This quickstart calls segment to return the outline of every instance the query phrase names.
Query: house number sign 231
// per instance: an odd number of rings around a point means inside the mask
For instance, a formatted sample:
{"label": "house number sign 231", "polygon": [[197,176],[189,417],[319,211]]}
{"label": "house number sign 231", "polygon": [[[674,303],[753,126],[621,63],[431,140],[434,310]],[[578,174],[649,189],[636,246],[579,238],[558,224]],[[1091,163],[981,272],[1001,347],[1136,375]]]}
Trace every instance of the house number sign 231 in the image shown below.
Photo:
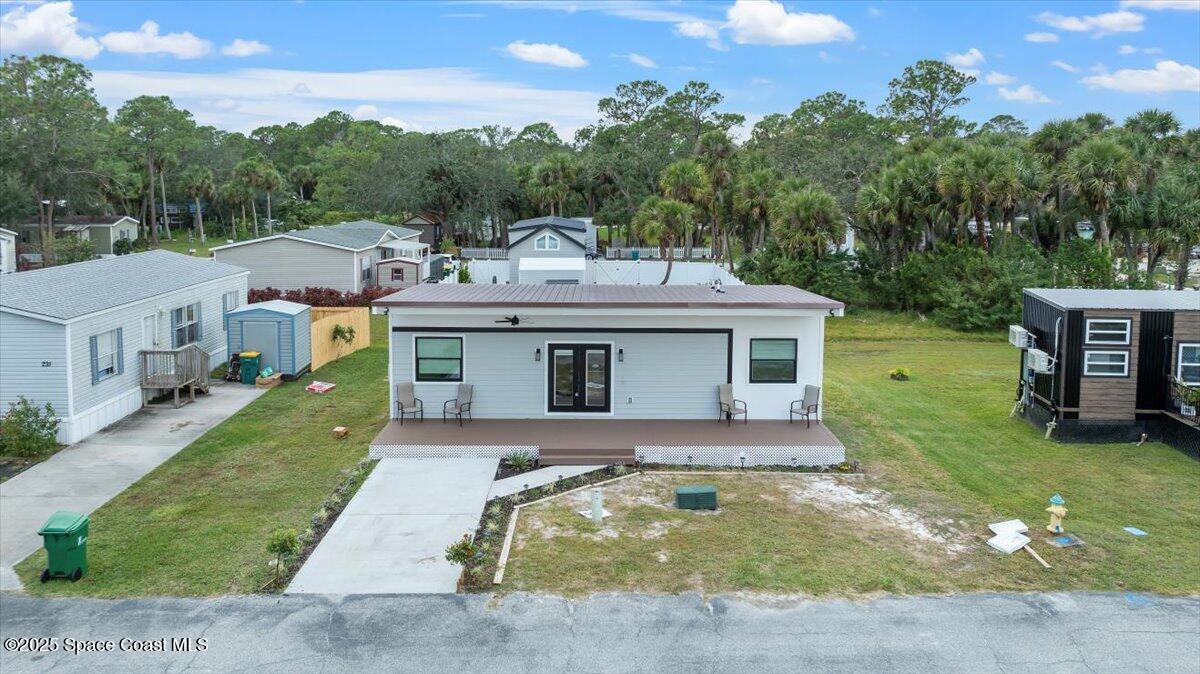
{"label": "house number sign 231", "polygon": [[46,368],[50,367],[52,366],[52,362],[50,361],[41,361],[41,367]]}

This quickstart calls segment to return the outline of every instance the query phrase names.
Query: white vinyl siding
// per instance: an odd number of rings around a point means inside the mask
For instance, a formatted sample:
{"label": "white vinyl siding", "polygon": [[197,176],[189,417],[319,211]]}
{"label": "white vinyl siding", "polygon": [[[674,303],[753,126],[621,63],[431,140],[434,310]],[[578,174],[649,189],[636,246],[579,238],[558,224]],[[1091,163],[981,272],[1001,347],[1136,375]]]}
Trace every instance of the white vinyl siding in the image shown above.
{"label": "white vinyl siding", "polygon": [[1087,350],[1084,353],[1084,376],[1111,377],[1124,377],[1128,375],[1129,365],[1129,351],[1109,351]]}
{"label": "white vinyl siding", "polygon": [[1131,319],[1086,319],[1086,343],[1090,345],[1129,345],[1131,338]]}
{"label": "white vinyl siding", "polygon": [[[560,239],[560,247],[556,250],[540,250],[535,248],[535,243],[538,238],[549,233],[544,231],[532,234],[524,230],[520,230],[510,234],[510,240],[521,239],[508,248],[509,256],[509,279],[516,283],[519,278],[519,262],[522,257],[540,257],[583,258],[585,254],[583,240],[584,232],[570,232],[566,235],[556,233],[552,234]],[[490,274],[486,281],[490,282]]]}
{"label": "white vinyl siding", "polygon": [[273,287],[282,290],[303,289],[307,287],[327,287],[342,291],[357,291],[357,267],[355,252],[290,239],[281,238],[254,242],[213,252],[216,260],[251,270],[249,288]]}

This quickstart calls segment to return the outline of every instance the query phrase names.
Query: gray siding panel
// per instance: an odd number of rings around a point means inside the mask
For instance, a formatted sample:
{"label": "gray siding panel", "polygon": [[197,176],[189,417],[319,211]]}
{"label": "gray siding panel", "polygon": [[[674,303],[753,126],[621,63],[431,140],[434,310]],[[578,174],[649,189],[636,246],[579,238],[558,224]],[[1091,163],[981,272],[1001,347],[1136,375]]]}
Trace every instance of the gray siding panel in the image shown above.
{"label": "gray siding panel", "polygon": [[296,372],[302,371],[311,365],[311,311],[306,311],[294,317],[294,321],[296,333],[295,344],[295,350]]}
{"label": "gray siding panel", "polygon": [[[9,403],[16,402],[19,396],[24,396],[39,407],[48,402],[52,405],[56,415],[64,417],[68,416],[66,337],[66,326],[4,312],[0,314],[0,414],[7,411]],[[43,367],[43,362],[49,362],[49,367]]]}
{"label": "gray siding panel", "polygon": [[[142,317],[157,314],[157,340],[161,348],[171,348],[171,310],[198,301],[201,305],[202,339],[197,344],[214,356],[211,365],[215,367],[225,360],[226,337],[222,312],[222,295],[229,291],[238,291],[240,304],[245,304],[247,288],[246,276],[235,276],[177,291],[75,321],[71,326],[71,352],[75,415],[83,412],[110,399],[140,387],[138,353],[142,344]],[[89,338],[117,328],[122,328],[124,372],[113,376],[92,385]]]}
{"label": "gray siding panel", "polygon": [[[521,257],[558,258],[584,258],[585,252],[582,243],[570,236],[566,236],[545,228],[530,236],[524,230],[518,233],[526,238],[509,247],[510,280],[515,283],[519,277],[519,262]],[[544,233],[550,233],[560,238],[560,247],[559,251],[534,250],[534,241]],[[579,237],[583,236],[582,232],[576,233]]]}
{"label": "gray siding panel", "polygon": [[[613,416],[619,418],[716,419],[717,386],[727,381],[727,338],[726,334],[650,333],[466,333],[464,349],[464,381],[475,386],[474,415],[480,418],[537,418],[545,416],[547,370],[546,343],[612,342]],[[412,332],[396,332],[392,334],[394,382],[413,380]],[[455,397],[455,384],[417,382],[415,394],[423,399],[428,416],[436,416],[443,402]],[[534,355],[537,348],[544,350],[541,362],[535,362]],[[625,362],[617,362],[618,348],[625,350]]]}
{"label": "gray siding panel", "polygon": [[573,282],[579,284],[584,284],[585,270],[580,270],[527,270],[520,272],[518,282],[522,284],[544,284],[554,282],[562,283]]}
{"label": "gray siding panel", "polygon": [[357,269],[354,252],[283,238],[261,241],[213,252],[216,260],[242,267],[251,271],[249,286],[253,288],[271,287],[283,290],[300,289],[307,287],[328,287],[343,291],[356,291]]}

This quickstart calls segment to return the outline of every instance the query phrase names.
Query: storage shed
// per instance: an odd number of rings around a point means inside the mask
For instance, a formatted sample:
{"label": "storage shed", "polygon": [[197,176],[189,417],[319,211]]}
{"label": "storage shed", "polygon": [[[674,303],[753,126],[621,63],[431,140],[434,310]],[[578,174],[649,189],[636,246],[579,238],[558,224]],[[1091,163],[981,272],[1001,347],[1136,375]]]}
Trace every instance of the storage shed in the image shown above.
{"label": "storage shed", "polygon": [[1137,441],[1143,434],[1186,449],[1200,449],[1200,426],[1193,407],[1183,400],[1186,391],[1200,388],[1200,294],[1194,291],[1150,290],[1030,289],[1024,290],[1022,323],[1010,327],[1010,342],[1021,350],[1019,392],[1026,418],[1063,441]]}
{"label": "storage shed", "polygon": [[239,307],[226,313],[229,354],[245,351],[257,351],[261,353],[260,368],[271,367],[274,371],[282,373],[285,379],[293,379],[309,371],[311,363],[311,318],[309,305],[280,300],[272,300]]}

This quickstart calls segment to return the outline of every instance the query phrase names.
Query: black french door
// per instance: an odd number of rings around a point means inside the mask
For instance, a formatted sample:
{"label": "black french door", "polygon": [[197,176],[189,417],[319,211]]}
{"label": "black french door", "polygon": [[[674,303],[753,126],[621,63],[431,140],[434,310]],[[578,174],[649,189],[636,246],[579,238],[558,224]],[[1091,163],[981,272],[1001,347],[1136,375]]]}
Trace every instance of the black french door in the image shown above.
{"label": "black french door", "polygon": [[611,346],[607,344],[583,344],[551,343],[548,347],[548,391],[547,409],[551,412],[565,412],[606,413],[611,411]]}

